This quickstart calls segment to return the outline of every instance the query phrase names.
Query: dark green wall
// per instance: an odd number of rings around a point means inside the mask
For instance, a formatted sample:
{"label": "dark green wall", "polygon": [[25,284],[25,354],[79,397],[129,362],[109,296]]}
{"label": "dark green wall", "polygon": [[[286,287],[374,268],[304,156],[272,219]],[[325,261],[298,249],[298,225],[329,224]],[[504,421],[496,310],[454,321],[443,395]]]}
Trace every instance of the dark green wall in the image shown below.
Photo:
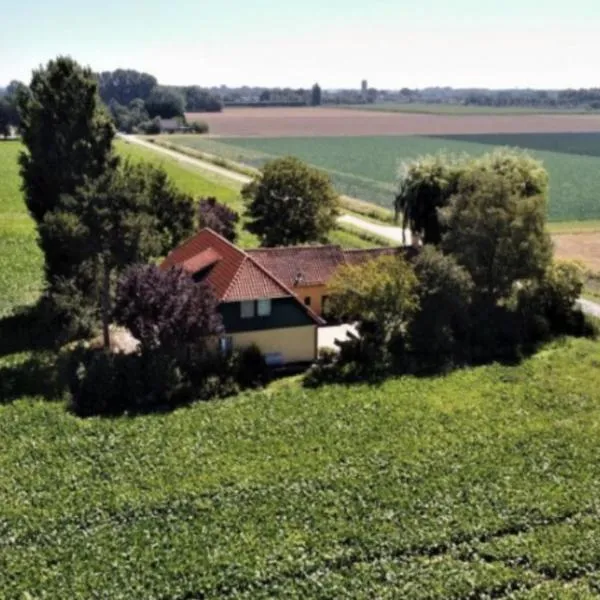
{"label": "dark green wall", "polygon": [[241,307],[239,302],[223,303],[219,305],[219,311],[223,318],[223,322],[226,332],[231,333],[292,327],[314,324],[313,321],[295,299],[288,297],[289,298],[271,299],[271,315],[267,317],[263,317],[255,316],[251,318],[241,319]]}

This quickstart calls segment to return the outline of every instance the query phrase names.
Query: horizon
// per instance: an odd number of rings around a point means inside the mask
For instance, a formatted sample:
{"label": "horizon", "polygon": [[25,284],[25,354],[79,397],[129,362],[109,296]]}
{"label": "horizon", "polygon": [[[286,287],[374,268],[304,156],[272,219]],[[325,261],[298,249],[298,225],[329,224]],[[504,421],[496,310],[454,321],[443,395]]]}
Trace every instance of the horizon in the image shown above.
{"label": "horizon", "polygon": [[325,90],[356,89],[364,78],[376,89],[451,87],[455,89],[514,89],[551,90],[600,87],[596,40],[600,17],[600,7],[595,0],[574,0],[569,4],[550,2],[541,15],[535,0],[505,0],[501,6],[485,7],[476,0],[458,0],[450,6],[443,0],[427,0],[417,6],[399,6],[384,0],[373,0],[368,7],[355,0],[332,0],[325,6],[314,0],[284,7],[269,0],[255,0],[251,6],[238,0],[225,0],[217,5],[202,6],[191,0],[176,0],[169,5],[168,16],[159,0],[124,4],[111,0],[85,8],[75,0],[58,0],[50,6],[39,2],[17,4],[5,15],[1,44],[0,85],[5,86],[12,80],[30,81],[32,71],[59,55],[68,55],[97,72],[121,68],[149,72],[163,85],[198,85],[202,87],[272,87],[309,88],[316,82]]}

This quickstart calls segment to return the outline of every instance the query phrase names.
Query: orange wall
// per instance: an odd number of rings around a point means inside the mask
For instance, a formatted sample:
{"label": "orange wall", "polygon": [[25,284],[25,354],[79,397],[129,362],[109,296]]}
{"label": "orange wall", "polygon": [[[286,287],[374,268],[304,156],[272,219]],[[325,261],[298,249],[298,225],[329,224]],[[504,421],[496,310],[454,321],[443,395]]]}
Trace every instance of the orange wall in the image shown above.
{"label": "orange wall", "polygon": [[327,294],[326,285],[316,285],[314,286],[296,286],[292,289],[302,303],[305,304],[305,297],[310,297],[311,301],[310,308],[318,315],[322,315],[322,297]]}

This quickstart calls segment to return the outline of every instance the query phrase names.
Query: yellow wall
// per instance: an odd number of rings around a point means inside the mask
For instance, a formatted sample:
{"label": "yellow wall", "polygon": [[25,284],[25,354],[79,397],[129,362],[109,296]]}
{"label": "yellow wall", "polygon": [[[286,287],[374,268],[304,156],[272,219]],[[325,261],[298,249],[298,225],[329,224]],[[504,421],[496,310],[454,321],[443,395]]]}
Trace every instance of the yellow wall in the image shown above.
{"label": "yellow wall", "polygon": [[239,349],[256,344],[264,354],[277,352],[282,354],[285,363],[314,361],[316,359],[317,329],[315,325],[292,327],[279,329],[261,330],[231,334],[234,349]]}
{"label": "yellow wall", "polygon": [[316,285],[314,286],[296,286],[292,289],[300,301],[304,304],[306,297],[311,297],[311,302],[310,307],[319,317],[322,313],[322,297],[327,294],[326,285]]}

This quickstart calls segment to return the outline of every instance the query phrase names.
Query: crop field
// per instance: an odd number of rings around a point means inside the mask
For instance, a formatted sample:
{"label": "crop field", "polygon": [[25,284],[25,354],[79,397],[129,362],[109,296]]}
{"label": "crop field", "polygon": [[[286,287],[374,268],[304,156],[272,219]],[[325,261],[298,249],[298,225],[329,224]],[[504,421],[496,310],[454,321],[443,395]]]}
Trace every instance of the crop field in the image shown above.
{"label": "crop field", "polygon": [[336,187],[341,193],[387,207],[392,205],[396,187],[397,172],[402,161],[426,154],[442,152],[480,155],[499,145],[517,145],[528,150],[544,163],[550,174],[551,190],[548,215],[551,222],[600,219],[600,133],[586,134],[537,134],[469,136],[454,137],[396,136],[346,137],[249,138],[205,138],[201,136],[169,136],[169,141],[201,150],[253,166],[259,166],[272,157],[290,154],[329,172]]}
{"label": "crop field", "polygon": [[411,113],[450,115],[523,115],[546,114],[593,114],[598,111],[578,109],[561,109],[509,106],[486,106],[451,104],[417,103],[401,103],[386,102],[382,103],[359,105],[343,105],[339,108],[367,111]]}
{"label": "crop field", "polygon": [[557,114],[435,114],[388,112],[323,107],[271,108],[227,108],[221,113],[187,113],[188,121],[200,120],[208,123],[212,135],[227,137],[314,137],[347,136],[427,135],[448,135],[502,133],[544,133],[600,131],[600,113],[580,114],[561,113]]}
{"label": "crop field", "polygon": [[82,420],[68,414],[61,403],[26,396],[0,407],[0,588],[3,598],[174,600],[198,598],[409,598],[413,599],[484,598],[595,598],[600,591],[600,397],[600,352],[597,343],[579,340],[557,343],[519,366],[494,366],[462,371],[436,379],[403,378],[375,387],[331,387],[305,392],[292,383],[214,403],[204,403],[168,414],[131,418]]}

